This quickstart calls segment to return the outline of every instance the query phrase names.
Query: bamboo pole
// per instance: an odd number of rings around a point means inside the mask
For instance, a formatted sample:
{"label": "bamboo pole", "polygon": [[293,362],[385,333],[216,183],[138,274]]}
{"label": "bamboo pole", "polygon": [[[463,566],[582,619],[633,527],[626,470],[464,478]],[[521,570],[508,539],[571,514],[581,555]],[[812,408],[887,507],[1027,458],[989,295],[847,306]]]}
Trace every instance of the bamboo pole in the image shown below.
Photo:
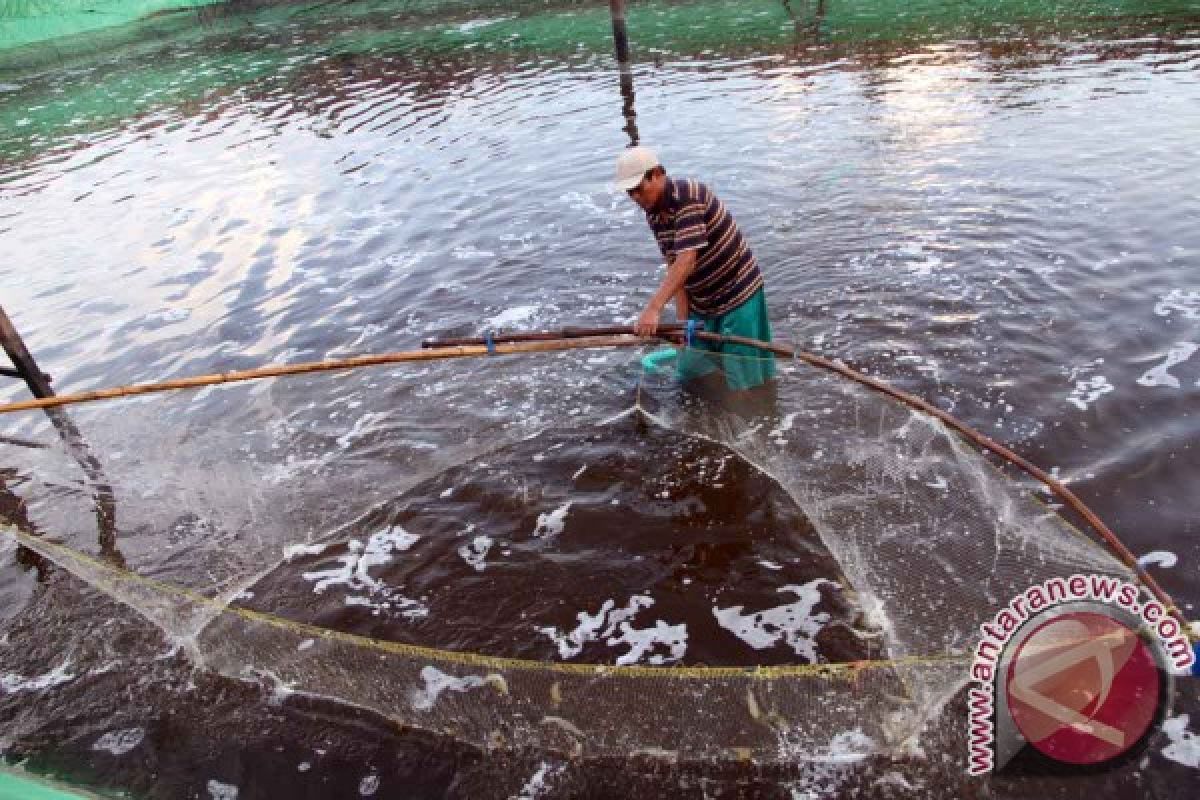
{"label": "bamboo pole", "polygon": [[634,347],[643,345],[655,337],[639,337],[631,335],[612,335],[538,341],[497,343],[490,349],[485,345],[463,345],[353,357],[345,359],[287,365],[274,365],[248,370],[196,376],[153,383],[110,388],[23,401],[0,405],[0,414],[36,409],[44,409],[90,402],[268,378],[384,365],[388,364],[523,353],[610,347]]}

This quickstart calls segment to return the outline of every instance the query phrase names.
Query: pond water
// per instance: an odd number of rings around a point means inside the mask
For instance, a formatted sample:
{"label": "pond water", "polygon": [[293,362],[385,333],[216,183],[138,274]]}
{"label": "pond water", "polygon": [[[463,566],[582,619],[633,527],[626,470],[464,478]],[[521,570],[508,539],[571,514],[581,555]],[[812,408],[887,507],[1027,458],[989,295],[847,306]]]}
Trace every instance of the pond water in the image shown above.
{"label": "pond water", "polygon": [[[764,270],[775,338],[845,362],[931,401],[1060,477],[1140,556],[1157,552],[1150,570],[1191,619],[1199,616],[1200,416],[1200,7],[1182,0],[1095,0],[639,2],[627,9],[633,69],[621,82],[605,3],[374,2],[236,3],[174,10],[98,29],[0,27],[0,237],[5,309],[60,392],[417,347],[424,337],[633,322],[662,272],[640,210],[609,186],[614,158],[633,138],[657,148],[669,172],[709,182],[733,212]],[[0,442],[3,518],[146,576],[312,624],[435,647],[538,660],[628,664],[743,665],[845,661],[881,655],[868,597],[823,534],[820,511],[731,444],[632,417],[644,386],[634,350],[362,370],[91,406],[71,412],[116,492],[115,536],[97,538],[89,485],[42,415],[4,416],[0,435],[48,446]],[[953,797],[983,791],[962,773],[962,710],[951,707],[917,752],[768,769],[735,764],[627,766],[524,752],[497,754],[401,727],[369,708],[195,669],[194,624],[145,601],[137,607],[0,539],[0,755],[79,782],[149,797],[386,796],[818,796],[836,792]],[[1200,724],[1194,687],[1183,681],[1171,731],[1138,759],[1105,776],[1023,775],[991,785],[1000,796],[1183,796],[1198,776],[1183,747]],[[781,403],[803,406],[783,377]],[[12,380],[0,400],[26,396]]]}

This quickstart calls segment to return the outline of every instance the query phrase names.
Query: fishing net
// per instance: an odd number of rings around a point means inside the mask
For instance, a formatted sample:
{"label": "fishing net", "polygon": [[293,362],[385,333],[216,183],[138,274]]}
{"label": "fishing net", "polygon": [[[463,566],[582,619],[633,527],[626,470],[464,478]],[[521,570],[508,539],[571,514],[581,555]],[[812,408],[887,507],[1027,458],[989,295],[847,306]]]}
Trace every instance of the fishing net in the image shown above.
{"label": "fishing net", "polygon": [[[23,544],[153,620],[199,664],[234,679],[262,682],[280,695],[316,695],[375,711],[399,723],[484,748],[530,748],[580,757],[750,761],[766,764],[901,751],[919,744],[922,729],[964,684],[978,626],[1021,590],[1052,577],[1090,571],[1131,579],[1129,571],[1037,497],[1038,488],[1012,475],[935,420],[835,374],[779,359],[776,380],[750,391],[728,392],[727,374],[747,375],[746,357],[606,349],[433,363],[292,378],[73,409],[118,498],[116,537],[100,547],[87,514],[90,493],[58,449],[31,452],[11,490],[22,495],[33,531],[16,534]],[[12,435],[47,436],[44,424],[30,417]]]}

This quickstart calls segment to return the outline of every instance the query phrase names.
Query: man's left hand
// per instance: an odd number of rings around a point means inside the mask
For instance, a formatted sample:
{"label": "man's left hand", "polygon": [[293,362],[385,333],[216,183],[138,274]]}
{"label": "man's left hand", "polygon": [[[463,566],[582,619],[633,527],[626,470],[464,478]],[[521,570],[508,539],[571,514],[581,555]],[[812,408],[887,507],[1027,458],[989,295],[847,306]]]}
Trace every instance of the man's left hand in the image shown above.
{"label": "man's left hand", "polygon": [[647,306],[638,319],[634,327],[637,334],[644,336],[651,336],[656,333],[661,313],[661,309],[656,309],[651,306]]}

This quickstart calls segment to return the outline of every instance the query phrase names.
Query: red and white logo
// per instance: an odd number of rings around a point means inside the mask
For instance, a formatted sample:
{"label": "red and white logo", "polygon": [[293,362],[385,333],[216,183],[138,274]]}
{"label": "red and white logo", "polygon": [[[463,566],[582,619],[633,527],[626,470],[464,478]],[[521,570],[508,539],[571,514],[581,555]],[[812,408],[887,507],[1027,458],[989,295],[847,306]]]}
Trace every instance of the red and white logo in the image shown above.
{"label": "red and white logo", "polygon": [[1156,718],[1163,692],[1159,666],[1149,645],[1133,630],[1108,614],[1089,611],[1066,612],[1042,623],[1020,642],[1003,677],[1007,702],[1012,719],[1025,740],[1047,756],[1061,762],[1080,765],[1101,764],[1129,751],[1140,741]]}

